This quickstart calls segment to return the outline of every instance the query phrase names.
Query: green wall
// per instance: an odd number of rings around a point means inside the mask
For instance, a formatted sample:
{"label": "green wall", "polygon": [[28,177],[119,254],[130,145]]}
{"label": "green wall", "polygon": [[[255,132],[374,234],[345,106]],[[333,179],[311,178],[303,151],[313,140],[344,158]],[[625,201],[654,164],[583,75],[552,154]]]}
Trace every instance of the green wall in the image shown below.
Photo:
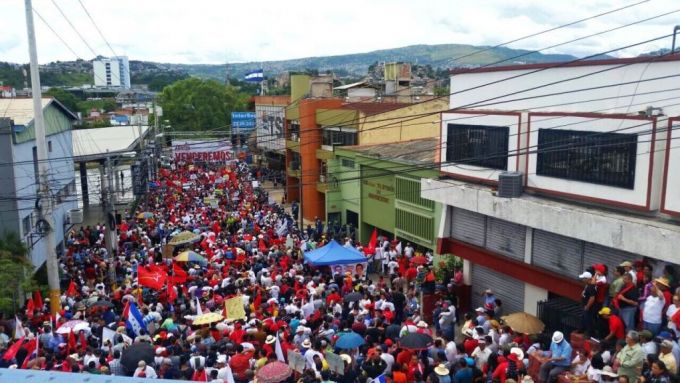
{"label": "green wall", "polygon": [[[72,129],[71,128],[71,120],[66,115],[66,114],[56,107],[51,104],[43,109],[43,113],[45,122],[46,136],[48,136]],[[34,140],[35,138],[35,131],[33,119],[22,133],[15,133],[14,137],[16,144]]]}
{"label": "green wall", "polygon": [[[395,186],[394,175],[386,175],[387,171],[365,165],[361,165],[361,199],[362,221],[363,222],[389,232],[394,232],[395,218],[394,210],[395,202]],[[367,234],[362,232],[362,239]]]}

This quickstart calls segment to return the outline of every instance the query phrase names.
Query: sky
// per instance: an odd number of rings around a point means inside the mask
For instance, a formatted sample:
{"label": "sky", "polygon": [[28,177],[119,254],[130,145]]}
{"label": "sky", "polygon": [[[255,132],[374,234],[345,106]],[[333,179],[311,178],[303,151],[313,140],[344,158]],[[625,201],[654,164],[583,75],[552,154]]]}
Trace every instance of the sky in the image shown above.
{"label": "sky", "polygon": [[[255,1],[223,0],[33,0],[33,8],[47,23],[35,16],[39,62],[44,63],[59,60],[91,59],[96,56],[128,55],[129,59],[171,63],[212,64],[231,62],[264,61],[365,52],[411,45],[453,43],[479,45],[495,45],[638,2],[642,0],[373,0],[326,1],[322,0],[263,0]],[[649,0],[631,8],[513,43],[508,47],[536,50],[675,10],[679,12],[598,36],[543,51],[584,56],[611,50],[672,33],[673,26],[680,23],[680,3],[676,0]],[[28,61],[24,0],[0,0],[3,30],[0,34],[0,61],[24,63]],[[627,57],[671,46],[671,37],[615,52],[612,56]],[[84,11],[85,7],[112,48],[109,48]],[[62,15],[55,4],[63,11],[67,18]]]}

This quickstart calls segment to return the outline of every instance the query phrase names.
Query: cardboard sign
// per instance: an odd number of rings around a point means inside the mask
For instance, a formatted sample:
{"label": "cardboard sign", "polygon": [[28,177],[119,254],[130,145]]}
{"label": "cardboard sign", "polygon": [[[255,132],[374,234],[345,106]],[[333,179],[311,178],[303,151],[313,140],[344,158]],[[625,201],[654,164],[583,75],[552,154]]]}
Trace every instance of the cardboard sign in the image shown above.
{"label": "cardboard sign", "polygon": [[340,375],[344,375],[344,362],[340,356],[334,353],[326,351],[324,355],[327,362],[330,370]]}
{"label": "cardboard sign", "polygon": [[225,299],[224,303],[227,313],[227,319],[239,320],[240,319],[246,319],[246,315],[243,303],[243,299],[240,295],[226,300]]}
{"label": "cardboard sign", "polygon": [[295,371],[302,373],[304,372],[305,364],[305,360],[301,353],[292,350],[288,350],[287,354],[289,367]]}

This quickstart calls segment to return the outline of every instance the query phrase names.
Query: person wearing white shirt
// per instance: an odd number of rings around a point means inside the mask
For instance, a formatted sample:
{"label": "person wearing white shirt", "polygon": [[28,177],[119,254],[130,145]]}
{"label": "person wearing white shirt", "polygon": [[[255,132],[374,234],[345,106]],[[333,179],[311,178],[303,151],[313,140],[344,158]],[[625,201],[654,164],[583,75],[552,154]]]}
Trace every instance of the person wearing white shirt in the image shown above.
{"label": "person wearing white shirt", "polygon": [[672,303],[666,311],[666,316],[668,324],[668,328],[675,333],[676,337],[680,336],[680,330],[672,319],[673,317],[680,308],[680,297],[674,295],[672,299]]}
{"label": "person wearing white shirt", "polygon": [[158,377],[155,370],[151,367],[146,365],[145,361],[141,360],[143,361],[139,361],[138,366],[133,375],[133,377],[143,377],[153,379],[159,378]]}
{"label": "person wearing white shirt", "polygon": [[394,365],[395,361],[395,359],[393,355],[387,352],[382,352],[380,356],[381,359],[384,360],[387,366],[383,373],[388,374],[386,373],[391,373],[393,365]]}
{"label": "person wearing white shirt", "polygon": [[414,249],[410,243],[407,243],[407,244],[403,251],[405,256],[409,259],[410,259],[413,257],[414,253]]}
{"label": "person wearing white shirt", "polygon": [[310,300],[303,304],[301,308],[303,315],[305,319],[309,318],[314,312],[315,309],[313,300]]}
{"label": "person wearing white shirt", "polygon": [[486,341],[483,339],[479,339],[479,344],[472,353],[471,356],[475,360],[475,364],[479,369],[483,370],[488,361],[488,359],[492,352],[491,349],[486,347]]}
{"label": "person wearing white shirt", "polygon": [[663,314],[663,309],[665,304],[665,300],[662,292],[658,287],[658,283],[664,283],[663,279],[657,279],[652,284],[650,291],[650,295],[646,298],[642,313],[643,323],[643,328],[652,332],[652,334],[656,336],[661,329]]}

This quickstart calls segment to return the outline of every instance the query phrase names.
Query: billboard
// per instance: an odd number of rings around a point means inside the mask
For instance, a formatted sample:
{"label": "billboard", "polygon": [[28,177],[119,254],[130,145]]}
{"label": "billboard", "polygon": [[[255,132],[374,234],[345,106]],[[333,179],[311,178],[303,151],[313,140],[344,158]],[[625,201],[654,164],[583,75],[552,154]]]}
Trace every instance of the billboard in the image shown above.
{"label": "billboard", "polygon": [[175,161],[182,161],[190,163],[195,161],[210,162],[225,162],[233,160],[233,155],[231,143],[227,140],[213,140],[209,141],[197,140],[173,140],[172,146],[173,150],[173,154]]}
{"label": "billboard", "polygon": [[257,137],[257,146],[259,149],[279,151],[285,151],[284,127],[285,119],[285,106],[269,105],[255,105]]}
{"label": "billboard", "polygon": [[231,112],[231,120],[232,134],[248,134],[254,129],[256,125],[255,120],[255,112]]}

